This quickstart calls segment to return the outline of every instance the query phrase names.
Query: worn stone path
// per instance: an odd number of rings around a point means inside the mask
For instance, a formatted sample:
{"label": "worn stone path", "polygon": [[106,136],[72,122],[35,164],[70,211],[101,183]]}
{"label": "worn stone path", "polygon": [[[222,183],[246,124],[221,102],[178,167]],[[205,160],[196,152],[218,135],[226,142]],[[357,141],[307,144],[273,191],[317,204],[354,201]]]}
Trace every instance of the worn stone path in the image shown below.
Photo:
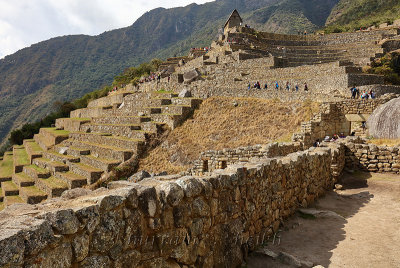
{"label": "worn stone path", "polygon": [[[276,253],[287,252],[300,260],[307,261],[327,267],[400,267],[400,175],[359,173],[344,175],[344,190],[329,193],[314,205],[317,210],[329,211],[334,212],[323,218],[297,214],[286,222],[280,235],[280,246],[276,240],[274,246],[270,240],[265,247]],[[247,261],[247,267],[295,267],[292,265],[287,265],[261,254],[252,254]]]}

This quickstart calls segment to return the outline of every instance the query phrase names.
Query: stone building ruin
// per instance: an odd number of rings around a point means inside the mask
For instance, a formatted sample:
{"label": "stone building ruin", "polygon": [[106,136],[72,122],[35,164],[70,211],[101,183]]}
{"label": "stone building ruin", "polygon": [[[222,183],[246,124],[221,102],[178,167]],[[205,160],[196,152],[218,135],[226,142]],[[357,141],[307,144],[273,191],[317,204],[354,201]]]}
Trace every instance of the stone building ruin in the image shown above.
{"label": "stone building ruin", "polygon": [[[0,267],[170,267],[193,266],[198,267],[239,266],[249,251],[253,250],[279,229],[280,224],[300,207],[306,207],[326,192],[331,190],[345,168],[374,172],[400,173],[400,148],[369,145],[361,137],[348,137],[334,142],[324,143],[318,148],[311,147],[314,140],[342,132],[347,135],[354,131],[359,136],[365,135],[359,126],[382,104],[399,97],[400,90],[398,86],[385,85],[382,76],[363,73],[362,66],[384,53],[399,48],[399,27],[395,25],[363,32],[336,34],[321,36],[298,36],[258,32],[243,25],[239,14],[235,9],[224,27],[224,37],[213,42],[208,52],[170,58],[161,65],[162,79],[141,84],[137,87],[130,85],[114,94],[90,102],[87,108],[72,111],[69,118],[57,119],[55,128],[43,128],[34,137],[6,153],[0,163],[1,203],[5,208],[0,214]],[[144,179],[136,183],[125,181],[109,181],[111,172],[134,166],[138,159],[166,133],[183,124],[201,104],[202,100],[211,96],[244,97],[276,99],[283,102],[289,100],[312,100],[321,102],[321,112],[302,124],[301,129],[293,135],[292,142],[256,145],[247,147],[204,152],[187,172]],[[373,100],[350,100],[349,87],[354,86],[376,91],[378,97]],[[248,84],[257,81],[269,83],[266,90],[248,89]],[[276,81],[283,86],[287,81],[293,86],[288,90],[271,88]],[[303,91],[303,83],[308,83],[309,91]],[[295,83],[302,85],[299,91],[294,90]],[[183,90],[193,96],[177,94]]]}

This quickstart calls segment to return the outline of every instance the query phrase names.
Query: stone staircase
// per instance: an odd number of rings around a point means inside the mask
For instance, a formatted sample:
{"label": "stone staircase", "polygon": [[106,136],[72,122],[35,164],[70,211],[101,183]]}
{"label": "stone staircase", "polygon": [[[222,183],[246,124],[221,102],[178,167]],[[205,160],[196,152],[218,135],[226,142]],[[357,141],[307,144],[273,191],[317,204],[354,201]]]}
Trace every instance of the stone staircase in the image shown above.
{"label": "stone staircase", "polygon": [[175,93],[155,92],[145,93],[123,92],[92,101],[86,108],[73,111],[70,118],[57,119],[55,128],[43,128],[31,140],[24,140],[23,145],[13,147],[13,152],[6,152],[0,163],[0,208],[16,203],[23,203],[36,204],[48,198],[59,197],[65,190],[81,187],[95,183],[104,173],[108,172],[133,156],[142,154],[151,140],[162,132],[166,125],[173,129],[183,122],[201,103],[201,99],[189,98],[178,98]]}

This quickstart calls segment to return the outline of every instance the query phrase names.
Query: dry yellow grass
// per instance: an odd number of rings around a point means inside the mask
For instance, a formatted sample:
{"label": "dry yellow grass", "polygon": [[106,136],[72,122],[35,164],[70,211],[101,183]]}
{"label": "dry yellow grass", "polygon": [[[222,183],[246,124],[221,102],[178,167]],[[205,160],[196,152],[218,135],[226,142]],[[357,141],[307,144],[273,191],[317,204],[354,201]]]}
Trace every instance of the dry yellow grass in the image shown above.
{"label": "dry yellow grass", "polygon": [[[163,144],[152,151],[145,158],[141,160],[139,168],[151,172],[167,171],[169,173],[177,173],[190,168],[193,161],[199,158],[200,153],[207,150],[218,150],[258,144],[265,144],[272,141],[290,141],[291,135],[299,130],[301,122],[309,120],[312,114],[318,111],[318,104],[310,101],[302,102],[282,102],[278,101],[252,98],[240,98],[214,97],[206,100],[195,113],[192,119],[187,120],[183,125],[173,130]],[[233,102],[237,102],[238,106],[234,107]]]}
{"label": "dry yellow grass", "polygon": [[376,144],[374,145],[384,146],[384,145],[392,147],[393,146],[400,146],[400,139],[371,139],[367,141],[369,142],[367,143]]}

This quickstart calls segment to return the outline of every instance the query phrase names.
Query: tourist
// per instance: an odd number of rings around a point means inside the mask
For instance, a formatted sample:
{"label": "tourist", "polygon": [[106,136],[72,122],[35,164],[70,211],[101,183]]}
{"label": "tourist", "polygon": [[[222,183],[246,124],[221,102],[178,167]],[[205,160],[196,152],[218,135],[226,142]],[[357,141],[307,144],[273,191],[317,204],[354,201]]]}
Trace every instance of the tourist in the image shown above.
{"label": "tourist", "polygon": [[267,81],[264,86],[264,90],[265,88],[267,91],[268,87]]}
{"label": "tourist", "polygon": [[261,86],[259,81],[257,81],[257,89],[261,89]]}
{"label": "tourist", "polygon": [[168,77],[168,84],[170,81],[170,74]]}
{"label": "tourist", "polygon": [[325,142],[330,142],[330,137],[329,136],[325,136],[324,141]]}
{"label": "tourist", "polygon": [[319,139],[316,139],[316,140],[313,145],[313,147],[319,147],[320,146],[320,142]]}
{"label": "tourist", "polygon": [[369,94],[369,95],[371,99],[375,99],[375,93],[371,90]]}
{"label": "tourist", "polygon": [[286,90],[289,91],[290,91],[290,85],[288,81],[286,84]]}
{"label": "tourist", "polygon": [[355,85],[350,89],[351,91],[351,99],[355,99],[357,94],[357,87],[356,89]]}
{"label": "tourist", "polygon": [[363,131],[363,133],[365,133],[366,127],[366,123],[364,120],[361,125],[361,127]]}
{"label": "tourist", "polygon": [[304,91],[308,91],[308,86],[306,82],[304,84]]}
{"label": "tourist", "polygon": [[343,132],[341,132],[339,136],[341,138],[345,138],[345,136]]}
{"label": "tourist", "polygon": [[279,84],[276,80],[275,84],[276,90],[279,90]]}
{"label": "tourist", "polygon": [[299,84],[298,86],[297,82],[295,88],[296,92],[298,92],[299,88]]}
{"label": "tourist", "polygon": [[248,86],[248,90],[252,89],[251,88],[251,83],[249,81]]}

